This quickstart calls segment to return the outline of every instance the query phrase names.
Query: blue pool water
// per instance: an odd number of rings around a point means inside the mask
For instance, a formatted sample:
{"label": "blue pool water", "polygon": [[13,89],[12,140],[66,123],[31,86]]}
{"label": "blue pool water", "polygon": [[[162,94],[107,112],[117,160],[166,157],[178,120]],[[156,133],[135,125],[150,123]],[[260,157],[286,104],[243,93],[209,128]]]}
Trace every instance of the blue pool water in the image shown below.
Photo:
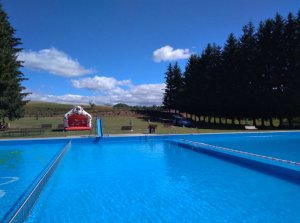
{"label": "blue pool water", "polygon": [[51,159],[65,143],[49,141],[45,145],[45,141],[4,141],[0,143],[0,222],[9,211],[12,208],[22,199],[31,185],[35,180]]}
{"label": "blue pool water", "polygon": [[[223,157],[191,150],[186,146],[181,146],[171,142],[182,139],[198,142],[296,161],[300,162],[300,132],[287,133],[214,134],[204,135],[183,135],[152,137],[106,137],[97,142],[92,139],[73,139],[71,147],[59,164],[43,191],[26,221],[29,222],[173,222],[300,222],[300,187],[300,166],[293,166],[293,173],[282,178],[282,168],[279,175],[273,167],[267,171],[255,162],[250,161],[251,165],[242,165],[243,159],[238,162],[232,162],[224,156]],[[30,140],[28,141],[0,141],[0,220],[17,207],[30,191],[53,160],[69,140]]]}
{"label": "blue pool water", "polygon": [[58,167],[41,196],[28,219],[29,222],[168,222],[300,222],[300,201],[299,185],[253,169],[241,166],[197,152],[180,147],[161,140],[120,142],[83,143],[73,143],[71,148]]}
{"label": "blue pool water", "polygon": [[191,137],[191,140],[199,142],[207,143],[213,145],[229,148],[243,151],[269,156],[293,161],[300,162],[300,133],[279,133],[275,134],[267,133],[265,134],[257,133],[255,134],[239,134],[239,136],[228,134],[224,134],[213,137],[205,137],[197,136]]}

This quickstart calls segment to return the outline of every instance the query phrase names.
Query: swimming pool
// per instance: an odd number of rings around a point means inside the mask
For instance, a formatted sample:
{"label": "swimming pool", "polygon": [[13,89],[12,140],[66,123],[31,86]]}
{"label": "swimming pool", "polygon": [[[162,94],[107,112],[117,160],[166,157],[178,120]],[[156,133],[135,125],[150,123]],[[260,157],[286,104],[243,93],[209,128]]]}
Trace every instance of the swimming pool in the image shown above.
{"label": "swimming pool", "polygon": [[[246,134],[194,135],[186,135],[151,137],[118,137],[103,138],[98,143],[90,139],[72,139],[72,146],[59,165],[45,188],[26,222],[237,222],[300,222],[299,210],[300,204],[299,182],[286,180],[270,172],[266,173],[258,168],[252,168],[248,166],[238,165],[232,162],[202,153],[193,151],[169,142],[170,139],[178,139],[182,138],[194,141],[218,144],[228,140],[237,141],[239,137],[262,136],[267,136],[268,134]],[[273,134],[277,141],[291,135],[300,137],[300,133]]]}
{"label": "swimming pool", "polygon": [[49,141],[45,140],[41,141],[35,140],[32,141],[28,140],[26,141],[1,141],[0,146],[0,221],[4,218],[6,214],[20,202],[24,199],[30,188],[36,181],[39,175],[47,165],[53,157],[66,142],[60,140],[56,141]]}
{"label": "swimming pool", "polygon": [[221,134],[217,136],[213,137],[209,136],[205,137],[197,136],[190,137],[190,139],[194,141],[206,143],[227,148],[230,148],[253,153],[285,159],[300,162],[300,140],[299,133],[291,132],[293,133],[287,133],[283,132],[281,133],[268,133],[260,134],[262,133],[242,134],[237,135],[225,134]]}

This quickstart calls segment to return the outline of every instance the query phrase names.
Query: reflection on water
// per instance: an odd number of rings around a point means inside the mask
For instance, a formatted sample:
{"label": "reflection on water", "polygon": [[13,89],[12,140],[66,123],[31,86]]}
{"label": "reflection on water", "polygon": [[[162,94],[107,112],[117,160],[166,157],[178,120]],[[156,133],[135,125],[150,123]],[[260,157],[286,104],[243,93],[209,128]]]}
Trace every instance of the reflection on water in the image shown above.
{"label": "reflection on water", "polygon": [[[20,177],[0,177],[0,186],[10,184],[20,179],[18,178]],[[6,193],[5,190],[0,190],[0,198],[4,197]]]}
{"label": "reflection on water", "polygon": [[15,142],[13,145],[13,142],[5,143],[7,142],[0,142],[0,196],[1,200],[0,205],[0,222],[7,213],[15,204],[18,200],[23,198],[24,195],[33,182],[49,162],[59,150],[63,147],[64,143],[53,143],[49,144],[35,143],[31,143],[27,142],[25,143]]}
{"label": "reflection on water", "polygon": [[0,149],[0,173],[2,169],[6,169],[16,168],[16,163],[17,163],[21,160],[22,154],[20,150],[16,149],[11,149],[12,148],[8,149]]}

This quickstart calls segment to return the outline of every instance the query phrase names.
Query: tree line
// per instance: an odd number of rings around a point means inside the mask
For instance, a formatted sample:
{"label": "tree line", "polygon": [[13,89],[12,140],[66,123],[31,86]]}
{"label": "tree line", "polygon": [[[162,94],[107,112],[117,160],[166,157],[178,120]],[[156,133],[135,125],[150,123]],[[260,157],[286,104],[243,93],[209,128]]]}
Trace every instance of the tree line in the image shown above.
{"label": "tree line", "polygon": [[20,69],[22,66],[22,62],[17,59],[18,53],[22,50],[19,46],[21,42],[20,38],[15,38],[15,31],[13,27],[9,23],[7,15],[2,8],[0,3],[0,128],[4,127],[5,119],[11,120],[22,117],[24,113],[24,106],[28,101],[23,99],[29,94],[22,92],[26,89],[22,86],[22,82],[26,79]]}
{"label": "tree line", "polygon": [[243,27],[241,37],[236,37],[232,32],[228,37],[223,47],[209,43],[200,55],[191,55],[183,73],[177,63],[169,65],[165,74],[165,81],[166,85],[163,102],[165,108],[200,116],[221,117],[232,119],[240,119],[249,118],[254,120],[258,118],[267,119],[277,118],[281,121],[286,118],[291,122],[292,118],[300,116],[300,10],[296,16],[291,13],[284,19],[278,12],[275,17],[260,22],[257,29],[251,22]]}

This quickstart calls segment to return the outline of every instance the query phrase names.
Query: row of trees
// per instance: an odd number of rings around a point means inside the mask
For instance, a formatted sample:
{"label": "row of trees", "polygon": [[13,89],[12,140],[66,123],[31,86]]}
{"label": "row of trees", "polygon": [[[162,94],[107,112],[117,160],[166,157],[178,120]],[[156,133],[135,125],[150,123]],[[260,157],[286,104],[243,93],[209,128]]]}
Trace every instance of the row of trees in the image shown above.
{"label": "row of trees", "polygon": [[29,94],[23,93],[24,87],[20,84],[25,80],[24,76],[20,70],[22,66],[21,62],[17,60],[17,55],[22,49],[18,47],[21,43],[19,38],[14,37],[15,30],[11,26],[8,20],[7,14],[3,10],[0,4],[0,122],[4,123],[6,118],[11,120],[22,117],[24,111],[23,107],[27,101],[23,99]]}
{"label": "row of trees", "polygon": [[177,63],[168,65],[166,74],[166,86],[163,103],[166,108],[194,114],[215,117],[242,118],[261,118],[266,119],[274,117],[281,118],[291,118],[300,115],[300,10],[296,17],[291,13],[285,18],[278,14],[272,19],[268,19],[260,23],[256,30],[251,22],[243,27],[242,34],[238,39],[231,32],[225,44],[222,48],[214,44],[209,44],[200,55],[192,55],[189,59],[184,72],[182,73]]}

